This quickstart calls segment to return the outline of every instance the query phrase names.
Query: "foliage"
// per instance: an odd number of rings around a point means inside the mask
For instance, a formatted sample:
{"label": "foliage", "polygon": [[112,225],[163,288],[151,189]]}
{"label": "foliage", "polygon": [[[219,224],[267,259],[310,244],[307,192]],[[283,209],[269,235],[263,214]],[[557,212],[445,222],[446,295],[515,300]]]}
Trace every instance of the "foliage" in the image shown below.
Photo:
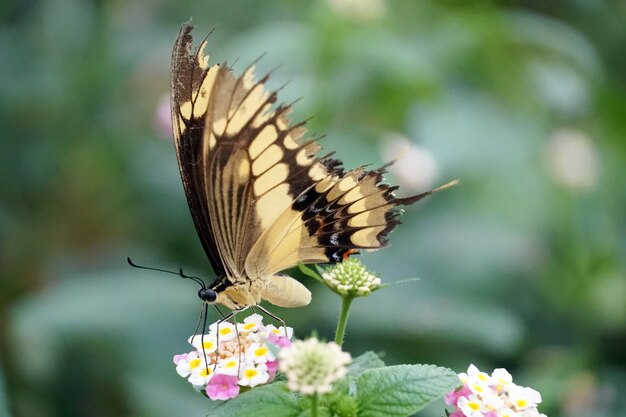
{"label": "foliage", "polygon": [[[457,375],[449,369],[428,365],[401,365],[385,367],[383,362],[372,352],[367,352],[355,359],[355,365],[350,368],[348,376],[349,383],[336,384],[332,392],[322,397],[320,408],[330,415],[341,417],[361,416],[374,417],[394,416],[401,417],[410,415],[422,409],[431,402],[441,397],[459,384]],[[297,394],[289,392],[283,383],[275,383],[267,386],[256,388],[232,400],[221,405],[210,414],[216,417],[246,415],[254,408],[256,416],[267,417],[299,416],[311,406],[300,399]]]}

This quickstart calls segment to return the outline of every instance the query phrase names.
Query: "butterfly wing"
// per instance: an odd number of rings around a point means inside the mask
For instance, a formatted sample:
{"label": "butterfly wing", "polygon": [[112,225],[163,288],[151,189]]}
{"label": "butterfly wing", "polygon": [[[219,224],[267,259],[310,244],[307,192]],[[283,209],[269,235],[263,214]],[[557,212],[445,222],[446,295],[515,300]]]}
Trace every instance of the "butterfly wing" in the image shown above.
{"label": "butterfly wing", "polygon": [[220,277],[225,275],[225,271],[211,225],[207,203],[209,196],[206,186],[205,170],[202,163],[203,155],[203,134],[208,101],[206,95],[210,90],[217,71],[216,67],[208,68],[208,63],[200,53],[200,47],[196,54],[191,51],[192,40],[190,26],[184,25],[181,29],[173,51],[170,92],[171,112],[173,131],[179,168],[189,208],[200,240],[215,273]]}
{"label": "butterfly wing", "polygon": [[387,244],[387,235],[399,222],[399,205],[410,204],[430,194],[435,190],[407,198],[396,198],[394,188],[383,183],[383,169],[369,171],[361,168],[344,173],[339,160],[318,155],[319,147],[314,140],[301,140],[306,130],[299,124],[292,126],[287,117],[290,106],[273,107],[278,95],[266,89],[267,76],[258,81],[254,81],[254,66],[250,67],[239,77],[235,77],[226,65],[208,66],[208,58],[203,53],[204,42],[192,53],[190,27],[186,25],[181,30],[174,54],[180,76],[173,75],[174,129],[178,129],[177,147],[187,193],[196,226],[214,258],[220,261],[230,282],[241,283],[264,279],[268,282],[279,272],[299,263],[324,263],[341,261],[344,255],[362,249],[377,249]]}
{"label": "butterfly wing", "polygon": [[[266,92],[264,85],[266,78],[257,82],[253,80],[254,67],[250,67],[241,77],[235,77],[226,65],[208,66],[208,56],[204,55],[204,40],[196,50],[192,50],[191,26],[183,25],[173,53],[172,90],[172,116],[179,163],[189,204],[196,227],[214,269],[220,268],[230,283],[240,283],[250,279],[245,270],[246,257],[260,236],[302,190],[303,184],[289,180],[307,170],[291,170],[286,161],[294,160],[299,153],[314,154],[318,146],[312,142],[301,144],[296,140],[304,131],[298,127],[287,127],[284,114],[290,109],[285,106],[270,110],[276,99],[276,92]],[[281,143],[290,143],[291,150],[272,144],[281,134]]]}

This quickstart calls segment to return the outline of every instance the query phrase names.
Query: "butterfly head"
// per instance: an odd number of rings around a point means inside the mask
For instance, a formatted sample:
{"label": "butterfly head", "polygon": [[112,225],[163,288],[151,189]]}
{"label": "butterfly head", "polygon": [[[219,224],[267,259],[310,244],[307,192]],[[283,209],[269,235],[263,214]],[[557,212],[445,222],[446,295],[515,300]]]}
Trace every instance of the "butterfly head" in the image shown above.
{"label": "butterfly head", "polygon": [[217,300],[217,295],[216,291],[210,288],[203,287],[198,291],[198,295],[201,300],[206,303],[213,303]]}

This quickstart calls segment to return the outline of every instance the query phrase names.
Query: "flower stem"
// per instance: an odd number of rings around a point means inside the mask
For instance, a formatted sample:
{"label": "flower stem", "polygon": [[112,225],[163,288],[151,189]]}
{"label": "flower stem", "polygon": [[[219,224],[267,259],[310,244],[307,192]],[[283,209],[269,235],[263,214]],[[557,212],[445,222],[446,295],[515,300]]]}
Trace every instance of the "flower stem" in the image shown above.
{"label": "flower stem", "polygon": [[311,417],[317,417],[318,415],[318,393],[316,392],[312,395],[311,400],[312,400],[311,411]]}
{"label": "flower stem", "polygon": [[342,303],[341,310],[335,336],[335,341],[340,347],[343,343],[344,337],[348,316],[349,311],[353,298],[354,297],[348,296],[344,296],[342,299]]}

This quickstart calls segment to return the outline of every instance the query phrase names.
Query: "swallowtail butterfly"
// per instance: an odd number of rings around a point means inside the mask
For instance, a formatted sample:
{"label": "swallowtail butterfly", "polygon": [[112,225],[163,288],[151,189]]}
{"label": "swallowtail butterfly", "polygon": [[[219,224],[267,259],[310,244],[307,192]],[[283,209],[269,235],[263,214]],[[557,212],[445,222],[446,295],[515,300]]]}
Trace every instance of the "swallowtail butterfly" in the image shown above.
{"label": "swallowtail butterfly", "polygon": [[257,305],[263,300],[282,307],[305,306],[312,297],[304,285],[280,272],[301,263],[334,263],[362,249],[375,249],[385,246],[388,235],[399,222],[399,206],[411,204],[429,195],[438,189],[406,198],[395,197],[396,187],[382,183],[384,169],[368,170],[362,167],[344,172],[338,159],[317,154],[321,149],[314,139],[305,139],[304,123],[292,125],[288,118],[290,105],[277,105],[277,92],[266,89],[267,76],[255,81],[253,64],[238,77],[227,64],[209,65],[209,56],[204,53],[206,38],[193,49],[192,26],[186,24],[181,27],[172,55],[171,87],[171,115],[178,162],[189,208],[202,245],[217,277],[211,286],[202,289],[199,294],[206,303],[219,303],[234,310]]}

